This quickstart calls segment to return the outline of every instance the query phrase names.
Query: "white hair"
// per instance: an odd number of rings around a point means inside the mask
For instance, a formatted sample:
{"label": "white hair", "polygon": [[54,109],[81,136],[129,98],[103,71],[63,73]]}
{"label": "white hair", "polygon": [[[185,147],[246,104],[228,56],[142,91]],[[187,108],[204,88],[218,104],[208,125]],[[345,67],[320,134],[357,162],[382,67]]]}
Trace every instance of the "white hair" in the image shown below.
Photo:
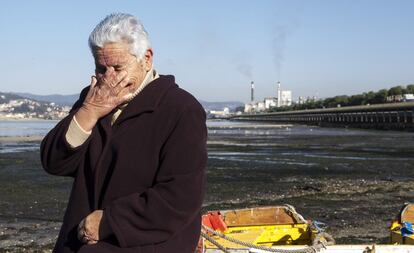
{"label": "white hair", "polygon": [[130,53],[134,55],[139,59],[143,59],[144,56],[147,49],[151,47],[147,33],[139,19],[130,14],[118,13],[110,14],[98,24],[89,36],[89,46],[93,54],[96,49],[96,47],[101,48],[107,43],[112,43],[125,42],[130,44]]}

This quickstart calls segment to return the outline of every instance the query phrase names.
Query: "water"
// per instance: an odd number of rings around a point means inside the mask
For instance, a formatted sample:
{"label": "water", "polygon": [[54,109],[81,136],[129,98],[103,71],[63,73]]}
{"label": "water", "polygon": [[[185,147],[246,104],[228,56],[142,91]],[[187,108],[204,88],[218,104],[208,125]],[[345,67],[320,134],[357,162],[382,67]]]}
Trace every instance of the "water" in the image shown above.
{"label": "water", "polygon": [[0,137],[7,136],[25,136],[40,135],[44,136],[48,131],[56,125],[58,121],[50,120],[36,120],[32,121],[28,120],[9,120],[5,121],[0,119]]}
{"label": "water", "polygon": [[[329,230],[340,243],[359,243],[386,242],[388,235],[388,226],[404,202],[414,202],[414,133],[387,131],[349,129],[339,128],[322,128],[311,126],[249,123],[221,121],[208,121],[208,145],[207,192],[203,206],[203,210],[227,209],[268,205],[293,204],[305,218],[318,220],[326,223],[330,226]],[[50,248],[57,235],[72,183],[70,179],[47,175],[41,167],[39,159],[39,140],[26,141],[18,136],[44,135],[55,125],[56,121],[1,121],[0,126],[0,237],[0,249],[13,247],[13,245],[27,246],[28,239],[35,240],[37,246]]]}
{"label": "water", "polygon": [[40,145],[39,140],[51,129],[56,125],[58,121],[50,120],[9,120],[5,121],[0,120],[0,154],[17,152],[34,151],[38,150]]}

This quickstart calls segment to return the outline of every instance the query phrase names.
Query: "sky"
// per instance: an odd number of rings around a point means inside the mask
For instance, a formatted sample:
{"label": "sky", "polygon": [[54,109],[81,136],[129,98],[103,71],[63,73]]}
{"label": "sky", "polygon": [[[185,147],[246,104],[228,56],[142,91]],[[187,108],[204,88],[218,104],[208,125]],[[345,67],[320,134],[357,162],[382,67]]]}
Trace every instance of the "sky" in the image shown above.
{"label": "sky", "polygon": [[155,0],[147,1],[81,1],[3,0],[0,9],[0,92],[27,92],[37,94],[75,94],[90,83],[90,76],[94,74],[94,62],[87,43],[88,36],[98,22],[110,13],[123,12],[135,15],[142,21],[149,34],[154,53],[154,68],[161,74],[173,74],[179,86],[193,94],[196,98],[206,101],[231,101],[250,102],[250,82],[255,81],[255,101],[276,96],[276,85],[279,80],[283,89],[292,91],[294,100],[299,96],[316,96],[321,98],[339,95],[349,95],[414,83],[414,1],[408,0],[311,0],[294,1],[262,0],[159,1]]}

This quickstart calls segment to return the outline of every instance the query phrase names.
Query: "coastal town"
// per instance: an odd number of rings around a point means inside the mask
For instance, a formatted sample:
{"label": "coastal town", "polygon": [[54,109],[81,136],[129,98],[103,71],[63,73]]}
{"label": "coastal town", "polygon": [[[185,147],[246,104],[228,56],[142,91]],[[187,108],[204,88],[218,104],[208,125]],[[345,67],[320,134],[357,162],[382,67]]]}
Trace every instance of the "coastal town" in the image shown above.
{"label": "coastal town", "polygon": [[33,119],[50,119],[48,120],[61,119],[67,115],[71,107],[67,106],[58,105],[53,102],[48,102],[38,101],[22,97],[14,94],[8,93],[0,93],[0,120],[5,120],[10,119],[10,120]]}

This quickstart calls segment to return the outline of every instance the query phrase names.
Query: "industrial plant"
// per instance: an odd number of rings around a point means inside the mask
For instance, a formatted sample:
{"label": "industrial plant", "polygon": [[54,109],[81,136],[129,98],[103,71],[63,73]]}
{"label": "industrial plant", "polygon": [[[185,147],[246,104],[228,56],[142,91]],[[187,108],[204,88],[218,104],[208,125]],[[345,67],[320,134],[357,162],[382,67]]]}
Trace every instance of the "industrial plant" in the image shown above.
{"label": "industrial plant", "polygon": [[276,97],[268,97],[266,98],[262,101],[255,101],[254,96],[255,88],[253,80],[250,85],[251,99],[250,103],[246,103],[244,108],[244,112],[246,113],[261,112],[269,109],[273,107],[278,107],[291,106],[292,104],[292,91],[290,90],[282,90],[280,82],[277,82],[277,86]]}

